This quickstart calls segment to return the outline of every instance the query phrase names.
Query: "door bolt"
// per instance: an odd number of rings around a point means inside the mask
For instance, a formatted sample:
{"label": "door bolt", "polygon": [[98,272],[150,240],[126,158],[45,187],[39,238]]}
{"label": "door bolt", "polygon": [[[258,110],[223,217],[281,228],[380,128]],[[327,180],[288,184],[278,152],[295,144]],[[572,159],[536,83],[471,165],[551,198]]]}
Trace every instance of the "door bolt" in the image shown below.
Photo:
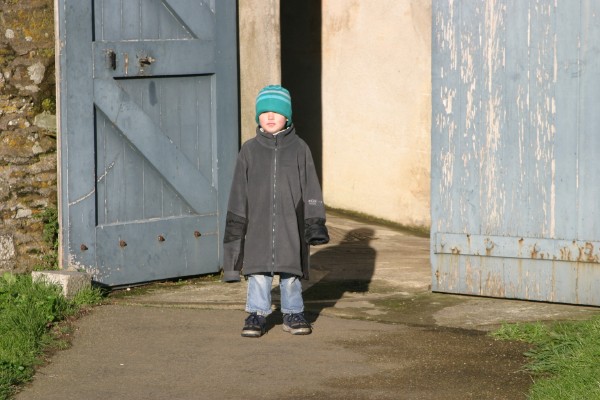
{"label": "door bolt", "polygon": [[116,54],[114,50],[110,49],[106,51],[108,67],[114,71],[115,69],[116,71]]}
{"label": "door bolt", "polygon": [[155,61],[155,59],[149,56],[145,56],[147,57],[143,57],[139,58],[139,63],[140,67],[142,67],[150,65]]}
{"label": "door bolt", "polygon": [[198,238],[202,235],[201,234],[200,232],[196,230],[195,232],[194,230],[194,235],[197,239]]}
{"label": "door bolt", "polygon": [[124,240],[120,240],[119,242],[119,246],[123,248],[127,246],[127,244]]}
{"label": "door bolt", "polygon": [[163,242],[165,241],[165,237],[163,235],[159,235],[157,239],[158,239],[159,242]]}

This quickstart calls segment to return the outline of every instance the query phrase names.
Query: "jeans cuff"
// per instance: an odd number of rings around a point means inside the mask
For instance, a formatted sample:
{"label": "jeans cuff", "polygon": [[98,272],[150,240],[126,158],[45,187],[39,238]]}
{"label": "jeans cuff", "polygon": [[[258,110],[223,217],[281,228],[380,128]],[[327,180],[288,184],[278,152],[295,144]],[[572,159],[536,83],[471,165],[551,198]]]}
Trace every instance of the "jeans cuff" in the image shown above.
{"label": "jeans cuff", "polygon": [[303,307],[300,309],[293,310],[291,309],[281,309],[282,314],[297,314],[305,312]]}
{"label": "jeans cuff", "polygon": [[272,312],[272,310],[271,309],[267,311],[261,310],[253,309],[246,307],[245,311],[249,313],[255,313],[257,314],[265,317],[271,314]]}

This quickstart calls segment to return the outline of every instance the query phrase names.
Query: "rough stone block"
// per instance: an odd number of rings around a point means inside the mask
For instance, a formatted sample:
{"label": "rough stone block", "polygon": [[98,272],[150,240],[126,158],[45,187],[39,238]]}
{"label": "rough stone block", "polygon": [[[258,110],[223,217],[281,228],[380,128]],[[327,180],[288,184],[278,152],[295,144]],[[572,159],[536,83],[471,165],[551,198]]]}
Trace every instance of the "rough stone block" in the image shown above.
{"label": "rough stone block", "polygon": [[51,114],[45,111],[40,114],[36,115],[34,119],[34,125],[53,132],[56,132],[57,128],[57,120],[56,115]]}
{"label": "rough stone block", "polygon": [[69,271],[35,271],[31,273],[34,281],[41,280],[51,283],[60,285],[62,287],[64,296],[68,298],[73,298],[80,290],[91,287],[91,276],[88,274],[83,272]]}
{"label": "rough stone block", "polygon": [[15,267],[16,260],[15,255],[16,253],[14,244],[14,240],[12,235],[0,235],[0,271],[13,271]]}

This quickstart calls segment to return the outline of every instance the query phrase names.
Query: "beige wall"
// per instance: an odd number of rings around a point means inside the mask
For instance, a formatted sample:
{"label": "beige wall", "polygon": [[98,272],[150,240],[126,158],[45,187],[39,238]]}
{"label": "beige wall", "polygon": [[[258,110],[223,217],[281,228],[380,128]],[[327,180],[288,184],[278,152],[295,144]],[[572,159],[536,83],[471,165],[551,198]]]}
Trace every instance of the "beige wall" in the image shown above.
{"label": "beige wall", "polygon": [[[326,202],[329,206],[363,213],[408,225],[430,226],[430,105],[431,1],[415,0],[322,0],[322,87],[323,189]],[[279,0],[239,0],[242,141],[254,136],[254,102],[257,91],[266,84],[280,83],[280,75]]]}
{"label": "beige wall", "polygon": [[429,226],[430,222],[430,102],[431,6],[429,1],[415,0],[323,0],[322,54],[323,154],[323,188],[326,203],[332,207],[357,211],[408,225]]}
{"label": "beige wall", "polygon": [[269,84],[280,84],[281,76],[279,20],[279,0],[239,0],[238,6],[239,24],[240,70],[241,136],[242,141],[254,137],[256,124],[254,119],[255,115],[255,97],[260,89]]}

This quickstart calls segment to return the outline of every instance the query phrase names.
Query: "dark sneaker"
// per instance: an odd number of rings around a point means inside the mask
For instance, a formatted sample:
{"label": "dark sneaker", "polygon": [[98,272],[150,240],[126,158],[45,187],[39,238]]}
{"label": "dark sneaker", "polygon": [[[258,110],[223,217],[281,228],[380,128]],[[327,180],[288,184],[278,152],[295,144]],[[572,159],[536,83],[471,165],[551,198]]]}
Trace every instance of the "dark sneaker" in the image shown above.
{"label": "dark sneaker", "polygon": [[307,322],[302,312],[295,314],[283,314],[283,330],[290,333],[294,335],[309,335],[312,331],[311,325]]}
{"label": "dark sneaker", "polygon": [[246,319],[241,335],[244,337],[260,337],[265,333],[266,329],[266,318],[256,313],[251,313]]}

